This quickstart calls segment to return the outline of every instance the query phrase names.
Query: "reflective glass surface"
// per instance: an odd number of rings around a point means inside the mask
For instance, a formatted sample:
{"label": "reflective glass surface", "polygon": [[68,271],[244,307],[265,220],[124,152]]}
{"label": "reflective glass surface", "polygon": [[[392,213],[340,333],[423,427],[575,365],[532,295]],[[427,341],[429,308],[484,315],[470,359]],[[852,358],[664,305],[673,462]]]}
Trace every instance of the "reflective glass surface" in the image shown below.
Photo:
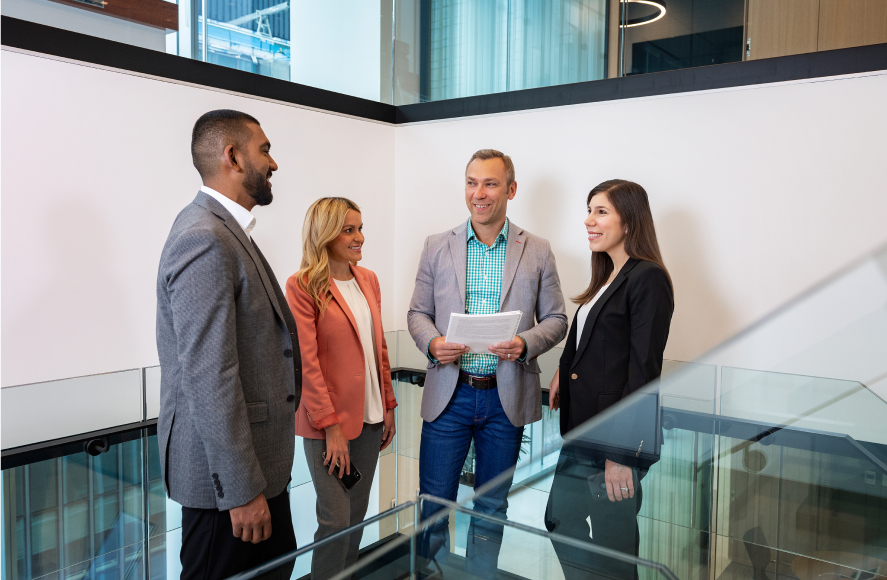
{"label": "reflective glass surface", "polygon": [[640,74],[741,61],[745,44],[744,35],[745,0],[669,0],[661,18],[656,18],[663,9],[649,4],[634,2],[626,4],[625,24],[622,29],[624,46],[622,70],[628,75]]}
{"label": "reflective glass surface", "polygon": [[396,3],[394,51],[395,86],[394,105],[463,97],[601,79],[606,77],[607,0],[562,0],[558,1],[526,0],[473,1],[439,0],[428,2],[409,0]]}
{"label": "reflective glass surface", "polygon": [[1,10],[4,15],[375,101],[402,105],[750,60],[887,42],[887,6],[880,0],[824,0],[773,2],[765,0],[345,0],[330,3],[301,0],[4,0]]}
{"label": "reflective glass surface", "polygon": [[[417,500],[424,357],[404,331],[386,335],[396,365],[397,435],[391,449],[381,453],[367,523],[360,525],[363,554],[356,567],[364,577],[397,577],[411,572],[492,578],[496,570],[523,578],[665,577],[670,578],[887,578],[887,404],[882,397],[887,383],[887,332],[887,251],[885,247],[693,362],[665,361],[662,378],[561,437],[559,412],[543,407],[541,420],[528,426],[508,494],[507,520],[482,514],[476,507],[489,489],[474,490],[472,456],[462,468],[457,505],[423,496],[444,510],[417,524],[412,502]],[[166,499],[160,475],[156,436],[143,428],[92,454],[83,451],[2,470],[2,541],[4,578],[164,578],[177,576],[181,533],[180,507]],[[294,579],[311,573],[315,493],[298,443],[289,490],[298,544],[307,548],[295,558]],[[617,489],[607,483],[607,460],[628,468],[627,496],[615,502]],[[543,386],[550,381],[560,350],[555,348],[541,360]],[[447,519],[437,545],[425,541],[434,525]]]}
{"label": "reflective glass surface", "polygon": [[[538,474],[510,489],[507,519],[663,565],[680,578],[887,578],[887,445],[883,439],[887,404],[882,397],[887,358],[872,353],[887,353],[887,335],[860,321],[882,320],[887,311],[887,247],[863,260],[693,363],[667,362],[662,378],[567,433],[554,470]],[[480,505],[499,483],[495,481],[463,501],[466,506]],[[830,370],[836,377],[818,377],[786,370]],[[727,365],[726,361],[743,361],[767,368],[754,370]],[[566,575],[571,561],[557,554]],[[868,385],[848,376],[869,376]],[[849,288],[860,295],[848,302]],[[632,577],[628,570],[612,577]],[[830,345],[831,353],[823,353],[822,344]]]}
{"label": "reflective glass surface", "polygon": [[156,437],[147,437],[144,433],[138,438],[109,446],[105,452],[94,455],[83,452],[3,470],[3,556],[5,577],[34,578],[54,573],[60,578],[116,578],[139,577],[144,567],[144,546],[146,538],[164,525],[163,510],[155,510],[147,517],[146,493],[163,493],[158,469],[149,469],[146,477],[146,458],[152,445],[156,448]]}

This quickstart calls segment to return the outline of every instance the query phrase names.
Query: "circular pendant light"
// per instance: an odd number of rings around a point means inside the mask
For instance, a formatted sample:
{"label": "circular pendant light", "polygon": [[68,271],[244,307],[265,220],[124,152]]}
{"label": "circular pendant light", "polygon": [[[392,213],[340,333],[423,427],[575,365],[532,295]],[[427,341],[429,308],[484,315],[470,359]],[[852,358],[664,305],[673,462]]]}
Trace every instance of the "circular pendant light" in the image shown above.
{"label": "circular pendant light", "polygon": [[638,18],[627,19],[625,24],[619,26],[624,28],[640,26],[654,22],[663,18],[666,13],[666,5],[665,0],[621,0],[622,4],[632,3],[645,4],[656,8],[660,11],[655,14]]}

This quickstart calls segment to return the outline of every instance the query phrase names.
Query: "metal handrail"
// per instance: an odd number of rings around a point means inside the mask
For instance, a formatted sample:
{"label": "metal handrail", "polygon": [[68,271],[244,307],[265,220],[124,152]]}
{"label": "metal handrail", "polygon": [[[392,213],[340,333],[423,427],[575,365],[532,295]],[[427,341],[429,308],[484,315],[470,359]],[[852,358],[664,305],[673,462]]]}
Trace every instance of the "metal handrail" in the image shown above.
{"label": "metal handrail", "polygon": [[339,531],[304,547],[280,556],[250,570],[232,576],[229,580],[249,580],[271,571],[284,564],[294,560],[299,556],[312,551],[319,547],[333,542],[373,523],[417,505],[416,501],[409,501],[374,516],[354,525]]}

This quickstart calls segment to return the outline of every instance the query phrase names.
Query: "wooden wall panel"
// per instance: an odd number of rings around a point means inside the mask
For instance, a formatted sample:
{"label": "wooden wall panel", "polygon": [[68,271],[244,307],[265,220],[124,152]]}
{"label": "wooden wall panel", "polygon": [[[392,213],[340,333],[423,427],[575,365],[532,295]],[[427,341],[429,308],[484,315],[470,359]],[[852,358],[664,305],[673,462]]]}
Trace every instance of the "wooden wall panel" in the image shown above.
{"label": "wooden wall panel", "polygon": [[607,78],[614,78],[618,76],[620,37],[621,30],[619,26],[619,18],[621,9],[620,0],[609,0],[608,30],[607,51]]}
{"label": "wooden wall panel", "polygon": [[819,0],[820,8],[818,50],[828,50],[883,43],[887,43],[887,0]]}
{"label": "wooden wall panel", "polygon": [[178,5],[162,0],[105,0],[104,9],[74,0],[52,0],[56,2],[95,13],[102,14],[157,28],[178,31]]}
{"label": "wooden wall panel", "polygon": [[819,2],[814,0],[749,0],[748,10],[747,37],[751,40],[749,60],[813,52],[817,51],[819,26]]}

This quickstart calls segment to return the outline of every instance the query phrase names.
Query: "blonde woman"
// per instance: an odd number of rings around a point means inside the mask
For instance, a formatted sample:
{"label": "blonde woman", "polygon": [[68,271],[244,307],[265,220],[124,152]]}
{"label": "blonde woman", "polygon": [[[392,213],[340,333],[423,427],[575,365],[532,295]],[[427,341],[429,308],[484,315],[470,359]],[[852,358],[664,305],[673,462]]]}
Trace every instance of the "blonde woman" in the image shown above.
{"label": "blonde woman", "polygon": [[[317,497],[316,509],[318,524],[315,541],[362,521],[365,516],[379,452],[390,444],[395,434],[393,409],[397,406],[391,383],[388,356],[381,320],[381,300],[379,283],[374,272],[356,265],[362,258],[364,239],[360,208],[350,200],[332,197],[319,199],[308,209],[303,228],[303,256],[300,270],[287,280],[286,297],[296,321],[302,358],[302,396],[296,415],[296,435],[303,437],[306,457]],[[312,562],[312,578],[318,580],[330,577],[357,561],[361,532],[315,550]],[[360,478],[355,484],[353,469],[359,470]]]}

